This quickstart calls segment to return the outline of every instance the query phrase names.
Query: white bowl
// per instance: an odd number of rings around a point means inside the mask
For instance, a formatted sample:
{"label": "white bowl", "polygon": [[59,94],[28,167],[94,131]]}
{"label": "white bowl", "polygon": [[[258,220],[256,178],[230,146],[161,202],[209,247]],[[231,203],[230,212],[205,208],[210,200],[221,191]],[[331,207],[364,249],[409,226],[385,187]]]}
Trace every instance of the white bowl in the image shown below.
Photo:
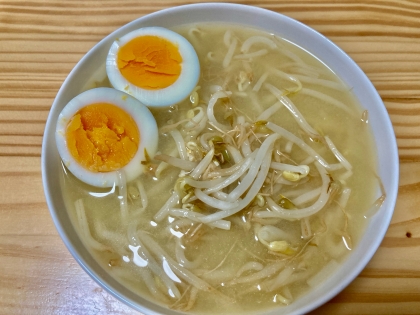
{"label": "white bowl", "polygon": [[378,171],[387,192],[387,198],[380,210],[370,220],[366,230],[357,246],[341,266],[328,280],[287,307],[266,312],[266,314],[300,314],[308,312],[323,304],[340,292],[360,273],[372,257],[382,241],[390,222],[397,197],[399,170],[397,147],[392,125],[384,105],[371,82],[351,58],[332,42],[314,30],[297,21],[274,12],[254,7],[234,4],[210,3],[181,6],[160,11],[140,18],[122,27],[102,40],[82,58],[66,79],[55,99],[48,118],[44,135],[42,151],[42,172],[44,189],[48,206],[57,229],[65,244],[76,260],[90,276],[115,297],[134,308],[146,314],[181,314],[158,305],[135,294],[111,277],[95,260],[83,245],[71,223],[61,194],[59,181],[60,161],[55,142],[54,132],[58,116],[65,104],[81,91],[94,70],[103,62],[114,39],[140,27],[151,26],[171,27],[188,23],[217,21],[242,24],[268,31],[290,40],[308,51],[326,63],[347,85],[352,87],[355,95],[372,118],[369,122],[373,131],[378,157]]}

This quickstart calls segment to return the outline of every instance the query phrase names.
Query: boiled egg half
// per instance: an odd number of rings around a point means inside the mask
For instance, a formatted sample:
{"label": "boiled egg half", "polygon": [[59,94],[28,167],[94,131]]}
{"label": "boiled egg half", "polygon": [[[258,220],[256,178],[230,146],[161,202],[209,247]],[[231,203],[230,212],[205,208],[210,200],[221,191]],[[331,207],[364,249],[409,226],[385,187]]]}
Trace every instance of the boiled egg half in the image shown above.
{"label": "boiled egg half", "polygon": [[150,107],[166,107],[180,102],[189,96],[197,84],[200,74],[200,66],[198,57],[193,47],[187,39],[177,33],[162,27],[145,27],[131,32],[115,40],[110,49],[106,61],[106,69],[109,80],[113,87],[131,95]]}
{"label": "boiled egg half", "polygon": [[127,181],[133,180],[146,170],[142,162],[147,159],[146,155],[152,158],[157,150],[158,138],[158,132],[156,122],[152,114],[147,107],[138,100],[123,92],[110,88],[95,88],[84,92],[75,97],[64,107],[59,116],[56,129],[56,140],[58,151],[64,164],[72,174],[85,183],[98,187],[112,187],[117,181],[118,171],[124,172]]}

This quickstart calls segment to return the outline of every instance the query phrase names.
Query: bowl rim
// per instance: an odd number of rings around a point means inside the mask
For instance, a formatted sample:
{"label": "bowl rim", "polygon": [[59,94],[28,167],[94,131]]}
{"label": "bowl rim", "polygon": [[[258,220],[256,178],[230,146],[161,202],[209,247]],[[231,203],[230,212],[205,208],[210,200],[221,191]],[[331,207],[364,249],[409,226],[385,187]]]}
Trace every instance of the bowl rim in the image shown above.
{"label": "bowl rim", "polygon": [[[155,25],[165,27],[175,16],[203,10],[208,11],[224,9],[237,14],[251,16],[255,15],[255,19],[262,17],[267,17],[269,21],[276,20],[286,23],[307,37],[312,37],[321,42],[324,50],[331,55],[338,56],[345,65],[351,65],[352,70],[367,88],[373,101],[382,106],[376,109],[384,128],[385,137],[389,141],[384,149],[388,153],[387,160],[392,167],[388,175],[386,207],[382,206],[388,211],[382,211],[381,221],[376,214],[370,219],[369,226],[379,220],[384,225],[377,234],[375,239],[371,243],[370,248],[356,263],[340,282],[327,290],[326,294],[298,309],[291,309],[290,314],[299,314],[308,312],[322,305],[335,296],[353,281],[371,259],[382,241],[392,218],[398,191],[398,178],[399,174],[398,151],[395,135],[391,122],[381,98],[371,82],[357,64],[339,47],[323,35],[306,25],[294,19],[279,13],[265,9],[248,5],[227,3],[199,3],[178,6],[161,10],[141,17],[128,23],[109,34],[88,51],[72,70],[60,88],[50,110],[45,128],[42,146],[41,160],[42,180],[46,201],[55,226],[61,238],[69,251],[82,268],[102,287],[112,295],[129,306],[146,314],[158,314],[166,309],[154,303],[139,304],[134,300],[115,291],[104,279],[104,275],[92,269],[84,257],[79,253],[58,214],[56,205],[59,197],[53,194],[53,185],[49,179],[54,169],[48,162],[52,158],[49,152],[51,136],[50,132],[55,129],[56,121],[54,111],[62,109],[57,109],[61,99],[66,99],[66,87],[77,74],[82,71],[81,66],[111,40],[141,25],[147,26],[150,21],[158,20],[162,17],[169,17],[168,21]],[[279,309],[264,310],[264,314],[277,314]],[[254,20],[250,20],[243,24],[253,27]],[[266,21],[260,21],[259,25],[266,25]],[[319,55],[311,49],[310,52],[317,56]],[[211,20],[218,21],[221,17]],[[298,44],[305,49],[305,45]],[[380,163],[378,151],[378,165]],[[181,314],[170,310],[174,314]],[[309,294],[306,293],[300,300]],[[356,249],[361,248],[360,243]]]}

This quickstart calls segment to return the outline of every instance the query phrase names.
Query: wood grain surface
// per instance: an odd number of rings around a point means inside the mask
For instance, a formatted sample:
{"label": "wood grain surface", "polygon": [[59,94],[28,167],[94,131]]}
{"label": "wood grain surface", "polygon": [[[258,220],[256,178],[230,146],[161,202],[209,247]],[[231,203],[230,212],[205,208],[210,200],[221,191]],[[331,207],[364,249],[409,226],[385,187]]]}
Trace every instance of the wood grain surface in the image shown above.
{"label": "wood grain surface", "polygon": [[[42,138],[46,119],[55,95],[69,72],[87,51],[106,35],[128,22],[149,13],[190,2],[170,0],[149,2],[145,0],[120,1],[0,0],[0,314],[138,314],[107,293],[88,277],[71,256],[58,235],[50,217],[43,194],[40,164]],[[399,195],[392,223],[381,246],[367,267],[344,291],[313,314],[420,314],[420,66],[420,2],[399,0],[362,1],[306,0],[293,1],[279,0],[241,1],[239,2],[269,9],[290,16],[318,30],[343,48],[363,69],[380,93],[394,125],[398,143],[401,170]]]}

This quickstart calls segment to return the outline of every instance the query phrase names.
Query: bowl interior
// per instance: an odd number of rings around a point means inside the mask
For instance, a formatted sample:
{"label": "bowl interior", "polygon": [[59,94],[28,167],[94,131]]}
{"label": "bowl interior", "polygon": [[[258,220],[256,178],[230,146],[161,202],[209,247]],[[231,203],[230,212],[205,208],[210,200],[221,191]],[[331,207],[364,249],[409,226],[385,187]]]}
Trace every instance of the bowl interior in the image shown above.
{"label": "bowl interior", "polygon": [[[214,22],[237,23],[265,30],[290,40],[313,54],[325,63],[349,86],[353,88],[353,92],[364,108],[369,111],[369,117],[375,117],[369,121],[373,131],[378,158],[378,171],[387,192],[387,198],[379,212],[372,217],[358,245],[331,278],[317,288],[280,311],[290,314],[305,313],[323,304],[345,288],[362,270],[374,254],[384,236],[391,219],[396,200],[398,185],[398,152],[393,128],[386,110],[377,92],[367,77],[348,55],[329,40],[309,27],[285,16],[259,8],[233,4],[214,4],[210,3],[182,6],[160,11],[146,16],[127,24],[105,38],[83,57],[72,71],[62,86],[52,106],[45,129],[42,152],[42,169],[43,183],[48,206],[57,229],[67,247],[74,257],[90,276],[117,298],[138,310],[148,314],[180,314],[139,297],[111,277],[94,259],[80,241],[71,223],[61,194],[59,181],[60,159],[56,148],[54,135],[57,118],[64,105],[81,91],[87,80],[104,61],[114,39],[140,27],[151,26],[171,27],[183,24],[202,22]],[[266,314],[281,314],[277,309]]]}

